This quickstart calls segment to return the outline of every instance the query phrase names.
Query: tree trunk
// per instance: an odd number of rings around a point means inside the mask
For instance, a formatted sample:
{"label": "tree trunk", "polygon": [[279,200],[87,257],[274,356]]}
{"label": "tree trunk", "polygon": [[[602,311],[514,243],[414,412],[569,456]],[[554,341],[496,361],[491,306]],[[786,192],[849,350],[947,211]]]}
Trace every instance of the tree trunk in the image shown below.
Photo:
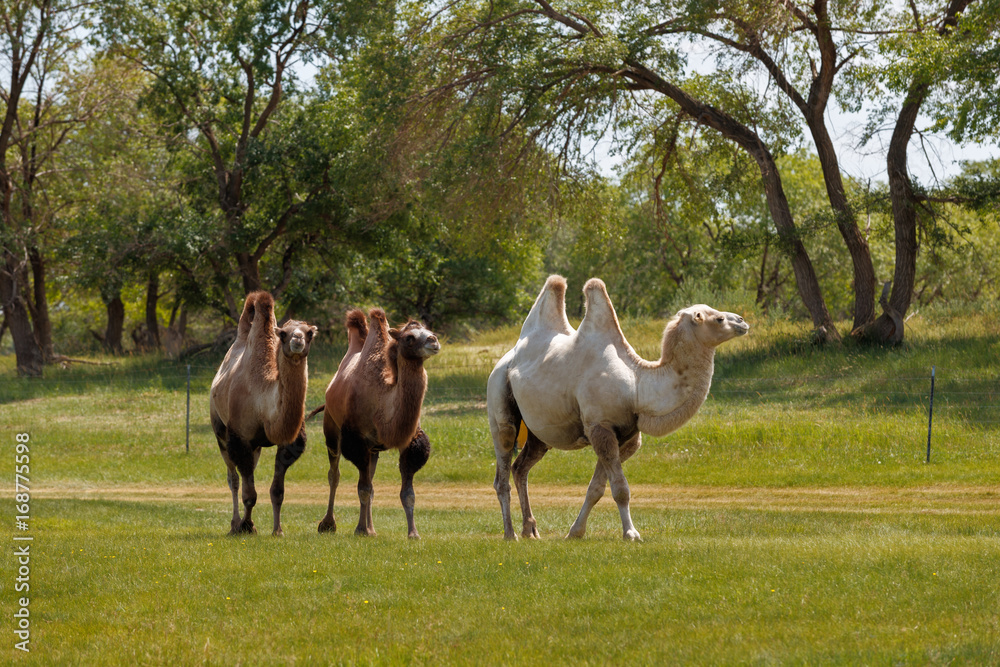
{"label": "tree trunk", "polygon": [[852,331],[871,323],[875,317],[875,300],[876,278],[869,247],[857,224],[856,216],[847,199],[839,163],[834,146],[824,123],[820,119],[819,123],[809,123],[821,165],[829,201],[836,216],[836,223],[852,259],[854,286],[854,319]]}
{"label": "tree trunk", "polygon": [[0,300],[12,337],[15,351],[17,371],[18,375],[30,377],[41,377],[43,373],[44,360],[33,331],[29,313],[17,283],[17,276],[23,273],[20,269],[16,258],[9,252],[3,252],[4,264],[0,268]]}
{"label": "tree trunk", "polygon": [[916,230],[916,212],[911,181],[908,174],[907,149],[921,105],[929,87],[925,85],[914,85],[910,90],[897,119],[887,155],[887,169],[894,226],[895,263],[891,294],[888,301],[890,307],[876,320],[858,332],[859,339],[875,342],[902,342],[905,334],[901,331],[897,331],[909,308],[915,283],[916,261],[918,246]]}
{"label": "tree trunk", "polygon": [[122,354],[123,350],[122,345],[122,337],[125,315],[124,306],[119,293],[106,303],[108,320],[106,330],[104,337],[104,346],[107,351],[116,354]]}
{"label": "tree trunk", "polygon": [[[916,225],[917,215],[913,190],[908,170],[907,151],[921,106],[930,91],[931,82],[914,79],[909,86],[894,128],[887,155],[887,171],[894,225],[895,261],[892,288],[887,307],[883,304],[884,313],[859,333],[859,338],[877,342],[900,343],[904,338],[904,332],[899,330],[905,320],[914,291],[918,246]],[[956,25],[958,17],[973,0],[949,0],[937,31],[939,36],[947,37]]]}
{"label": "tree trunk", "polygon": [[243,285],[245,296],[255,291],[262,290],[263,286],[259,272],[259,263],[257,259],[249,253],[236,253],[236,257]]}
{"label": "tree trunk", "polygon": [[821,342],[827,339],[840,340],[840,336],[826,306],[818,280],[807,252],[798,235],[774,160],[768,150],[762,146],[748,152],[757,160],[762,175],[767,203],[785,251],[790,257],[800,297],[810,313],[814,329],[819,332]]}
{"label": "tree trunk", "polygon": [[32,246],[29,250],[29,258],[32,274],[32,298],[29,304],[33,322],[35,336],[45,363],[51,363],[55,355],[52,334],[52,329],[46,292],[46,284],[44,259],[37,246]]}
{"label": "tree trunk", "polygon": [[159,271],[153,270],[148,274],[145,313],[145,320],[148,338],[147,342],[147,347],[154,350],[159,349],[160,345],[160,339],[157,315],[157,307],[159,292]]}

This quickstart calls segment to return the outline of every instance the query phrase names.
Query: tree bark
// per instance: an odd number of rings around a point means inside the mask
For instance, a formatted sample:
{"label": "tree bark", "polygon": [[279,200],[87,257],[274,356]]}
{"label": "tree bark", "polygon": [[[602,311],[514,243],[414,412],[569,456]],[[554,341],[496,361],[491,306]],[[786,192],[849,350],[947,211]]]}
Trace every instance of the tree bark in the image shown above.
{"label": "tree bark", "polygon": [[125,313],[124,306],[119,293],[106,303],[108,320],[104,338],[104,346],[107,351],[116,354],[122,354],[123,350],[122,345],[122,337]]}
{"label": "tree bark", "polygon": [[29,250],[29,260],[31,265],[32,279],[32,298],[29,303],[34,329],[34,333],[45,363],[51,363],[55,356],[51,322],[46,292],[46,270],[43,256],[36,246],[31,246]]}
{"label": "tree bark", "polygon": [[854,286],[854,319],[852,330],[856,330],[870,323],[875,317],[875,299],[876,277],[869,247],[857,224],[857,219],[847,197],[835,148],[825,125],[821,120],[820,123],[808,122],[814,140],[823,173],[829,201],[836,217],[836,223],[852,259]]}
{"label": "tree bark", "polygon": [[239,252],[236,256],[243,285],[245,296],[255,291],[262,290],[263,286],[260,276],[259,269],[259,261],[255,256],[249,253]]}
{"label": "tree bark", "polygon": [[3,251],[4,263],[0,270],[0,300],[12,337],[15,351],[17,372],[19,376],[41,377],[43,373],[44,359],[34,334],[28,310],[17,284],[17,276],[22,273],[17,258],[7,251]]}
{"label": "tree bark", "polygon": [[145,310],[145,320],[148,338],[147,342],[147,346],[154,350],[160,348],[160,339],[157,315],[157,307],[159,292],[159,271],[153,270],[148,274]]}

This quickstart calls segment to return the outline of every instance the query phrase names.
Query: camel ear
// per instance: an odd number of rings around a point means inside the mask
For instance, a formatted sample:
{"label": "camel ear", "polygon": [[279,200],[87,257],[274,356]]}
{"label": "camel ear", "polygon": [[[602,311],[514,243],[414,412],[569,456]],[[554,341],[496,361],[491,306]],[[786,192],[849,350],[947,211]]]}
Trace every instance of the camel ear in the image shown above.
{"label": "camel ear", "polygon": [[318,334],[318,327],[314,326],[310,326],[307,331],[307,338],[310,340]]}
{"label": "camel ear", "polygon": [[393,328],[394,329],[389,329],[389,334],[393,339],[398,340],[399,340],[401,336],[401,332],[397,329]]}
{"label": "camel ear", "polygon": [[275,334],[284,342],[285,338],[285,332],[281,329],[275,325],[274,330]]}
{"label": "camel ear", "polygon": [[695,324],[699,325],[703,323],[705,319],[704,315],[701,311],[697,311],[692,315],[692,319]]}

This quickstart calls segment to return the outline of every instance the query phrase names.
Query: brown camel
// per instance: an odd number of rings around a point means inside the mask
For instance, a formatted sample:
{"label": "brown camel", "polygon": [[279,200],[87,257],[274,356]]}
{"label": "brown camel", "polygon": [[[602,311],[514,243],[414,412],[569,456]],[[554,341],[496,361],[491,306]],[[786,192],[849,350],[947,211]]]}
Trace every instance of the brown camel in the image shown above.
{"label": "brown camel", "polygon": [[436,336],[417,321],[411,320],[397,329],[389,329],[384,311],[377,308],[369,311],[372,327],[370,333],[364,313],[356,309],[347,313],[348,349],[326,391],[324,429],[330,464],[328,476],[330,491],[328,510],[318,527],[319,532],[335,532],[334,500],[340,477],[339,466],[341,453],[359,469],[358,493],[361,505],[358,525],[355,531],[356,535],[375,535],[372,518],[373,479],[380,452],[398,449],[402,485],[400,497],[407,519],[409,538],[419,539],[413,516],[414,503],[413,476],[430,458],[430,442],[419,426],[421,408],[427,385],[427,376],[423,366],[424,360],[440,351],[440,344]]}
{"label": "brown camel", "polygon": [[[625,540],[639,540],[629,510],[630,491],[620,465],[641,447],[641,432],[660,437],[678,429],[694,415],[707,397],[714,369],[714,350],[722,343],[750,331],[742,317],[698,304],[679,311],[664,330],[660,360],[652,362],[641,359],[625,338],[603,281],[594,278],[585,283],[586,313],[577,330],[572,330],[564,310],[566,280],[560,276],[549,277],[525,320],[517,344],[498,361],[487,382],[487,408],[497,462],[494,486],[501,506],[506,539],[516,539],[510,513],[510,472],[514,477],[521,506],[524,537],[539,537],[527,495],[527,474],[549,449],[574,450],[592,446],[598,461],[581,511],[567,537],[583,537],[590,511],[604,493],[608,481],[620,513]],[[512,464],[517,432],[522,420],[528,432],[524,447]]]}
{"label": "brown camel", "polygon": [[[223,361],[212,383],[210,401],[210,417],[220,450],[228,470],[227,477],[233,500],[231,534],[256,532],[251,516],[257,497],[254,481],[254,472],[263,447],[277,446],[274,475],[270,491],[273,514],[273,535],[282,536],[280,512],[284,494],[284,479],[286,471],[301,455],[305,448],[304,405],[308,379],[307,356],[317,328],[292,319],[279,328],[275,323],[273,298],[268,292],[254,292],[247,296],[239,323],[236,339]],[[240,478],[244,481],[242,497],[245,513],[241,520],[238,501]]]}

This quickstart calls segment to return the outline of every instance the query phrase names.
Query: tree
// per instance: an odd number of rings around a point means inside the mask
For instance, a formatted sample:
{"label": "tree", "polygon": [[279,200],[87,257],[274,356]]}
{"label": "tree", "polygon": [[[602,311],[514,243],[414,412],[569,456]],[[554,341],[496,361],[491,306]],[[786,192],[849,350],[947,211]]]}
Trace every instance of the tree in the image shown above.
{"label": "tree", "polygon": [[[903,340],[902,322],[910,306],[914,291],[918,248],[917,224],[921,206],[926,206],[927,201],[916,189],[910,176],[907,153],[922,106],[938,83],[949,76],[945,71],[917,67],[900,67],[898,61],[890,60],[890,65],[874,68],[889,90],[901,94],[902,100],[896,116],[887,154],[887,173],[894,225],[895,262],[891,293],[883,303],[884,313],[874,322],[862,329],[859,336],[869,339],[898,342]],[[949,0],[936,12],[922,13],[914,2],[905,14],[908,30],[887,45],[888,56],[905,56],[910,42],[931,40],[948,43],[953,39],[958,18],[975,0]],[[933,214],[925,208],[925,214]]]}
{"label": "tree", "polygon": [[46,294],[46,271],[42,240],[59,203],[47,198],[46,183],[55,177],[54,162],[72,127],[91,119],[105,101],[89,87],[89,81],[73,76],[73,58],[81,43],[77,35],[87,19],[88,5],[51,0],[11,0],[0,5],[0,50],[9,60],[9,79],[0,88],[5,107],[0,131],[0,243],[3,249],[0,264],[0,303],[13,338],[19,375],[41,376],[44,362],[54,355]]}
{"label": "tree", "polygon": [[[827,111],[833,95],[837,76],[864,51],[869,27],[881,18],[881,10],[875,2],[859,13],[857,5],[818,0],[804,5],[763,1],[737,5],[713,2],[686,3],[666,12],[661,22],[646,31],[649,36],[667,35],[704,41],[715,46],[713,64],[732,81],[753,79],[759,71],[801,116],[811,135],[823,176],[830,208],[853,264],[854,310],[852,330],[867,324],[874,319],[875,273],[868,245],[858,226],[856,212],[848,197],[831,132],[827,125]],[[774,106],[769,105],[761,110],[769,114]]]}
{"label": "tree", "polygon": [[443,26],[443,59],[459,68],[441,90],[461,85],[468,91],[464,95],[501,121],[501,133],[520,123],[531,127],[527,135],[537,138],[553,130],[563,130],[565,137],[601,134],[600,121],[609,117],[637,115],[654,106],[658,97],[670,100],[683,114],[718,132],[746,152],[757,164],[769,211],[793,268],[799,293],[815,325],[833,339],[840,337],[828,310],[810,257],[802,242],[784,192],[772,144],[779,144],[789,125],[783,117],[762,122],[761,103],[738,86],[720,90],[709,77],[684,77],[680,50],[664,42],[661,26],[654,21],[652,8],[637,3],[623,7],[610,3],[590,3],[561,11],[545,0],[502,2],[467,2],[452,8],[449,23]]}
{"label": "tree", "polygon": [[[203,182],[202,195],[211,191],[218,223],[202,255],[211,265],[231,317],[237,317],[237,301],[228,285],[234,263],[244,293],[265,287],[261,266],[282,238],[301,228],[303,212],[331,191],[328,154],[326,165],[313,165],[307,180],[270,182],[265,178],[286,159],[273,148],[298,114],[288,113],[280,129],[276,127],[289,100],[297,95],[298,65],[317,56],[319,45],[328,54],[343,55],[354,41],[354,35],[373,13],[370,3],[354,0],[304,0],[295,2],[220,0],[192,4],[183,0],[161,0],[151,3],[134,0],[112,0],[102,4],[102,35],[110,50],[134,62],[153,80],[144,101],[174,128],[175,135],[197,158],[190,166],[212,180]],[[285,244],[278,264],[286,266],[301,244]],[[279,289],[282,283],[267,286]]]}

